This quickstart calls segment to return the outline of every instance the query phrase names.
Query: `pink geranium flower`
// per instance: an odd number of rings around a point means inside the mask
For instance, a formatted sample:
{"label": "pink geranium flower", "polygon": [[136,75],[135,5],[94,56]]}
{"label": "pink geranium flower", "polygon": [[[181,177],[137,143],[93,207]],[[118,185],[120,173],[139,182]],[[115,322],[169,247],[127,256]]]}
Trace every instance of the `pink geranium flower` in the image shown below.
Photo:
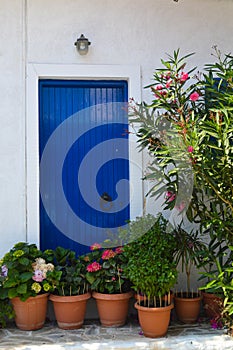
{"label": "pink geranium flower", "polygon": [[198,92],[193,92],[190,96],[189,98],[190,100],[195,102],[196,101],[199,99],[200,95],[199,96]]}
{"label": "pink geranium flower", "polygon": [[115,257],[116,253],[111,249],[107,250],[105,250],[102,255],[102,259],[105,260],[109,260],[111,258]]}
{"label": "pink geranium flower", "polygon": [[95,272],[101,269],[103,267],[97,262],[93,262],[93,263],[88,265],[87,267],[87,271],[90,272]]}
{"label": "pink geranium flower", "polygon": [[90,249],[91,251],[101,249],[101,245],[98,243],[93,243],[95,244],[91,245]]}
{"label": "pink geranium flower", "polygon": [[121,254],[123,251],[123,247],[117,247],[115,250],[116,255],[117,254]]}

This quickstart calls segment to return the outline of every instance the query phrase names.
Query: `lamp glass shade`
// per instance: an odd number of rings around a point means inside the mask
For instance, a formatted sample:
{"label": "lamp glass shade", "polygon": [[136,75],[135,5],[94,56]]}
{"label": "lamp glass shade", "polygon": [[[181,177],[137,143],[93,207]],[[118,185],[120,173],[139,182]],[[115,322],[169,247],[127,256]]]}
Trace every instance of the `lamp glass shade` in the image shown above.
{"label": "lamp glass shade", "polygon": [[86,55],[88,51],[88,47],[91,43],[89,42],[87,38],[85,38],[83,34],[77,39],[77,41],[75,43],[77,50],[78,51],[80,55]]}

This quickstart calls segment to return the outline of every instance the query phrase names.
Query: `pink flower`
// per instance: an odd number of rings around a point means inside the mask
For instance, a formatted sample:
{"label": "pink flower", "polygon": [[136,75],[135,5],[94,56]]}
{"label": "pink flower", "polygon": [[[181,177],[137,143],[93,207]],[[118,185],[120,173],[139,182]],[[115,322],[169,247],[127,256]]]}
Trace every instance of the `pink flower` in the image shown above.
{"label": "pink flower", "polygon": [[194,151],[194,147],[190,145],[190,146],[187,147],[187,151],[190,153],[192,153]]}
{"label": "pink flower", "polygon": [[114,277],[112,277],[112,281],[115,281],[117,279]]}
{"label": "pink flower", "polygon": [[90,248],[91,251],[101,249],[101,245],[98,243],[94,243]]}
{"label": "pink flower", "polygon": [[172,202],[176,197],[176,194],[170,191],[167,191],[165,195],[165,199],[166,198],[168,202]]}
{"label": "pink flower", "polygon": [[116,255],[117,254],[121,254],[123,251],[123,247],[117,247],[115,250]]}
{"label": "pink flower", "polygon": [[114,257],[116,254],[112,249],[108,249],[110,250],[105,250],[102,255],[102,259],[105,260],[109,260],[109,259]]}
{"label": "pink flower", "polygon": [[193,92],[190,96],[189,98],[190,100],[195,102],[196,101],[198,100],[200,96],[197,92]]}
{"label": "pink flower", "polygon": [[160,84],[156,86],[155,89],[156,90],[162,90],[163,88],[164,87]]}
{"label": "pink flower", "polygon": [[166,96],[167,95],[167,91],[166,90],[162,90],[161,93],[161,95]]}
{"label": "pink flower", "polygon": [[93,263],[88,265],[86,269],[87,269],[88,272],[95,272],[101,269],[102,268],[100,264],[97,262],[93,262]]}
{"label": "pink flower", "polygon": [[215,329],[221,329],[223,326],[220,320],[216,319],[211,319],[210,322],[212,328]]}
{"label": "pink flower", "polygon": [[44,279],[43,272],[40,270],[35,270],[34,273],[34,277],[33,275],[32,279],[37,282],[42,282]]}
{"label": "pink flower", "polygon": [[170,88],[170,87],[172,83],[172,79],[169,79],[166,84],[166,87],[167,89]]}
{"label": "pink flower", "polygon": [[185,82],[188,78],[188,76],[189,78],[188,73],[182,72],[181,73],[180,81],[183,82]]}

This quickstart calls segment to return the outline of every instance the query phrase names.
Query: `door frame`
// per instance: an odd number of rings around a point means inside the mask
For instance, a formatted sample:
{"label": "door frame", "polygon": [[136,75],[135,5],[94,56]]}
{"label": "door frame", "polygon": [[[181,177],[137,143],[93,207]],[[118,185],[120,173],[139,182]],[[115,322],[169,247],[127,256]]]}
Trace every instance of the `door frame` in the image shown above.
{"label": "door frame", "polygon": [[[39,108],[38,83],[39,79],[65,79],[112,80],[127,80],[128,84],[128,96],[133,98],[137,101],[141,101],[141,77],[139,65],[104,65],[54,64],[46,64],[28,63],[27,67],[26,100],[26,161],[26,241],[40,245],[40,238],[39,193]],[[134,219],[137,216],[142,215],[144,210],[143,205],[144,192],[143,183],[141,180],[143,167],[142,152],[136,151],[136,137],[133,133],[129,134],[130,194],[130,206],[130,219]],[[138,191],[139,181],[141,181],[141,191]]]}

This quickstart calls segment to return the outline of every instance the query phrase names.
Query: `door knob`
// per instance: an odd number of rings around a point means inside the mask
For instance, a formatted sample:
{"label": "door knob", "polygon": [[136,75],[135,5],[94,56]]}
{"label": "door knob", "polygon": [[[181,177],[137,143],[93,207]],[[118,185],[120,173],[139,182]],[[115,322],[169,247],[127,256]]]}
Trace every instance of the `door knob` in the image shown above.
{"label": "door knob", "polygon": [[111,202],[112,202],[112,197],[106,192],[104,192],[101,196],[101,197],[104,201]]}

